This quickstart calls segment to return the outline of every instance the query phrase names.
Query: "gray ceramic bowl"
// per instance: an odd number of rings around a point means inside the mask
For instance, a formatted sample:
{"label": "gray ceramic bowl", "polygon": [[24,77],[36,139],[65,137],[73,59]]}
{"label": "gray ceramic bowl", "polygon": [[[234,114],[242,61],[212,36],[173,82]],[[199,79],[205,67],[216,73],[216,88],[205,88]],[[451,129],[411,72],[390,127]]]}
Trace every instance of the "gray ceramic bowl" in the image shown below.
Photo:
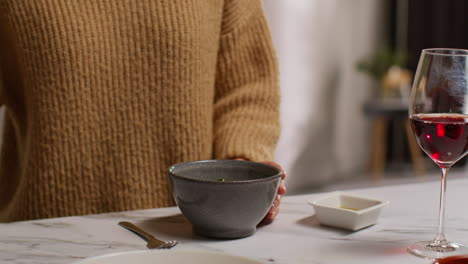
{"label": "gray ceramic bowl", "polygon": [[261,163],[244,161],[228,160],[208,160],[204,161],[197,161],[175,164],[168,169],[174,198],[182,213],[192,224],[194,233],[203,236],[228,239],[246,237],[255,233],[257,224],[262,220],[274,202],[280,182],[282,173],[278,168]]}

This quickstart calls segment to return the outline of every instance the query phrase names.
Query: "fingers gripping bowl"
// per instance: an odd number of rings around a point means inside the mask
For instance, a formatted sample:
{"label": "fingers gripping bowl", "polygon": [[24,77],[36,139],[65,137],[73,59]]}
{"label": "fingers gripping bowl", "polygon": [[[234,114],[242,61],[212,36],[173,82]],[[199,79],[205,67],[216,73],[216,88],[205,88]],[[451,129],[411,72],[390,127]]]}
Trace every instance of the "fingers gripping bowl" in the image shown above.
{"label": "fingers gripping bowl", "polygon": [[203,236],[228,239],[246,237],[255,233],[257,224],[262,220],[274,202],[281,179],[282,173],[280,169],[266,164],[248,161],[226,160],[208,160],[204,161],[195,161],[176,164],[169,168],[169,174],[174,198],[182,213],[192,224],[194,233]]}

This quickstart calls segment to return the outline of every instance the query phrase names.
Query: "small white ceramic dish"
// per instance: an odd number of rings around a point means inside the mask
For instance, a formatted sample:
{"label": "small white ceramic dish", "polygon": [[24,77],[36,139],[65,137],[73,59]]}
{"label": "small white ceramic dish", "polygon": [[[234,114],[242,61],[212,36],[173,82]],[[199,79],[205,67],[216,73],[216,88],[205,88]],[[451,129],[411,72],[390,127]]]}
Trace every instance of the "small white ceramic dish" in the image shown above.
{"label": "small white ceramic dish", "polygon": [[127,264],[131,263],[140,264],[152,264],[156,263],[173,264],[184,264],[188,263],[193,264],[217,264],[221,263],[226,264],[266,264],[263,262],[239,256],[230,255],[219,252],[196,251],[182,250],[172,250],[156,250],[134,251],[116,253],[93,257],[75,262],[72,264]]}
{"label": "small white ceramic dish", "polygon": [[376,223],[382,208],[390,202],[382,200],[338,191],[330,193],[319,199],[307,202],[314,207],[316,216],[319,222],[324,225],[346,229],[354,231],[373,225]]}

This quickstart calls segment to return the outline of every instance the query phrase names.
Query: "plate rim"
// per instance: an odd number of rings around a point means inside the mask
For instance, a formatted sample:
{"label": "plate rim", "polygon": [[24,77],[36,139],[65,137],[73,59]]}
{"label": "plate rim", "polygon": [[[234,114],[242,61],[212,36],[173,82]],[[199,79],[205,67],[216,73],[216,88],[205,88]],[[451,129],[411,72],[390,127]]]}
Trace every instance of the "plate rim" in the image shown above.
{"label": "plate rim", "polygon": [[219,251],[196,250],[194,249],[177,249],[173,250],[133,250],[116,252],[99,255],[87,257],[73,262],[70,264],[80,264],[84,263],[84,264],[88,261],[98,260],[121,255],[125,255],[132,254],[130,255],[145,254],[153,254],[157,252],[165,254],[171,252],[193,253],[196,254],[206,254],[231,257],[238,258],[241,260],[243,259],[247,261],[253,262],[257,262],[258,264],[262,264],[266,263],[264,261],[244,256],[240,255],[236,255]]}

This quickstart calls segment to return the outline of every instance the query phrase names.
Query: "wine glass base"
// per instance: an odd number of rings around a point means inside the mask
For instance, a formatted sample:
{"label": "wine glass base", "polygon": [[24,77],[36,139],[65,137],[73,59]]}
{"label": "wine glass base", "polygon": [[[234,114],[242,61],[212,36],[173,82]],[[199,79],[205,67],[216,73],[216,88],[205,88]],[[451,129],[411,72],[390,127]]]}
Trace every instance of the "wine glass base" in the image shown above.
{"label": "wine glass base", "polygon": [[464,246],[460,244],[449,242],[445,244],[439,245],[433,245],[433,241],[421,241],[415,243],[407,248],[408,253],[418,257],[429,259],[438,259],[450,256],[465,254],[468,254],[468,247]]}

